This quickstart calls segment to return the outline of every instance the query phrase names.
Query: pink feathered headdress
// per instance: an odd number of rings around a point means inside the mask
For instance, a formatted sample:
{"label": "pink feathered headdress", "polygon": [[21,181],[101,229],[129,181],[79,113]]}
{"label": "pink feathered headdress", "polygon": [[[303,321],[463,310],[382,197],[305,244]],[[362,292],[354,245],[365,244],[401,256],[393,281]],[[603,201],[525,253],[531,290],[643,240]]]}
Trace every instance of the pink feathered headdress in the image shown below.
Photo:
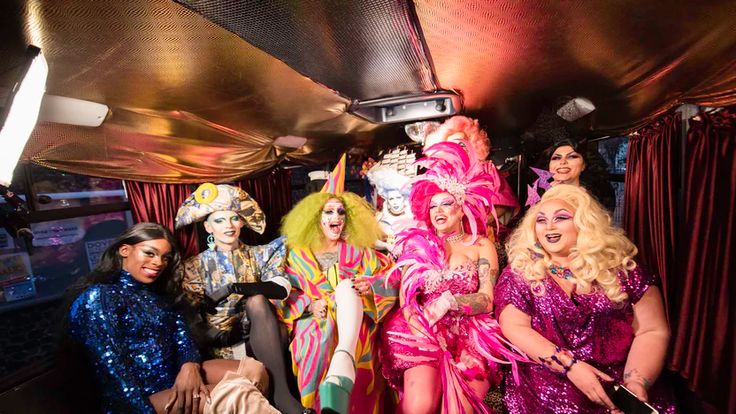
{"label": "pink feathered headdress", "polygon": [[465,231],[472,234],[474,243],[477,236],[486,234],[486,222],[489,214],[493,212],[492,200],[495,195],[493,177],[484,170],[474,153],[466,151],[460,144],[453,142],[440,142],[424,150],[426,156],[414,163],[428,170],[414,179],[410,198],[411,208],[415,218],[425,224],[428,229],[432,228],[429,213],[429,206],[430,200],[434,195],[444,192],[450,193],[461,205],[464,213],[463,224]]}

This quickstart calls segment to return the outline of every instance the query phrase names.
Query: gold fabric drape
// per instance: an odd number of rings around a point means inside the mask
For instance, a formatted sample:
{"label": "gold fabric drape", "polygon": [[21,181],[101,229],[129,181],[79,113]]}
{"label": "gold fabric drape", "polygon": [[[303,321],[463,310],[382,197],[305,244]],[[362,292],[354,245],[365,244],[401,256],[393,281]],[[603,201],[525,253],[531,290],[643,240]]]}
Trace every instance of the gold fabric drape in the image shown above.
{"label": "gold fabric drape", "polygon": [[[282,160],[311,164],[336,158],[347,148],[369,148],[406,139],[399,128],[379,127],[347,113],[352,97],[329,83],[329,79],[309,79],[275,57],[171,0],[9,0],[0,2],[0,25],[3,29],[0,47],[0,91],[10,83],[11,74],[28,43],[41,47],[50,65],[47,93],[104,103],[111,108],[111,115],[99,129],[43,123],[36,128],[22,159],[66,171],[98,176],[156,182],[230,181],[271,168]],[[468,113],[479,118],[492,134],[518,135],[537,117],[541,108],[561,96],[586,96],[597,105],[593,126],[600,135],[630,131],[645,124],[672,107],[685,102],[709,106],[736,105],[736,1],[660,2],[585,0],[551,2],[415,0],[412,7],[390,9],[401,14],[386,20],[409,19],[418,36],[411,43],[426,54],[436,87],[461,92]],[[387,42],[382,53],[362,54],[352,71],[356,84],[375,74],[376,68],[397,58]],[[294,152],[272,146],[273,139],[284,134],[308,137],[306,146]],[[336,46],[326,42],[322,47],[331,49],[303,56],[305,69],[314,56],[334,56]],[[363,27],[360,13],[352,13],[339,23],[343,27]],[[260,24],[273,16],[256,15],[250,17]],[[316,8],[329,15],[329,1]],[[325,17],[323,32],[330,33],[330,19]],[[297,3],[283,3],[300,13]],[[385,31],[400,30],[386,24]]]}
{"label": "gold fabric drape", "polygon": [[[75,0],[10,0],[0,5],[0,23],[23,32],[9,45],[3,46],[4,56],[19,56],[25,51],[18,43],[35,44],[42,49],[50,67],[47,93],[104,103],[111,107],[111,114],[99,129],[49,123],[39,123],[25,149],[23,158],[45,166],[88,175],[154,182],[192,183],[206,181],[228,181],[269,169],[284,158],[316,162],[330,159],[352,143],[362,142],[375,126],[347,113],[349,100],[301,75],[278,60],[176,3],[162,0],[95,1]],[[288,154],[286,149],[272,146],[273,139],[282,135],[298,135],[310,139],[305,146]],[[340,142],[337,147],[323,148],[322,140]]]}

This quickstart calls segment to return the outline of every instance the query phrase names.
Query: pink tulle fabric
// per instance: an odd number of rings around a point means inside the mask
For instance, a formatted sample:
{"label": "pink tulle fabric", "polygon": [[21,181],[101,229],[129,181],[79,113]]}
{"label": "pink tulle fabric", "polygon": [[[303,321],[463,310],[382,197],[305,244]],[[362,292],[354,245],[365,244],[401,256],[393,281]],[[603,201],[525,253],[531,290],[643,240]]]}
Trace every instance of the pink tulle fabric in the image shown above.
{"label": "pink tulle fabric", "polygon": [[493,187],[495,194],[493,201],[494,206],[505,206],[511,208],[515,211],[520,210],[520,205],[516,196],[513,190],[504,177],[503,178],[495,165],[490,161],[482,161],[484,171],[492,177]]}
{"label": "pink tulle fabric", "polygon": [[[392,386],[401,391],[403,383],[403,375],[406,370],[419,365],[426,365],[439,368],[442,393],[441,407],[443,413],[463,413],[469,405],[475,413],[491,413],[490,409],[483,403],[483,396],[477,396],[469,384],[473,380],[488,379],[492,386],[497,386],[501,379],[500,364],[511,364],[513,376],[517,373],[516,362],[526,360],[523,355],[502,337],[498,323],[490,314],[465,315],[462,311],[450,311],[431,327],[423,315],[423,305],[449,290],[454,296],[477,292],[479,282],[476,264],[469,262],[453,268],[448,268],[442,240],[431,232],[423,229],[415,229],[401,233],[399,243],[402,249],[402,255],[396,263],[392,277],[401,277],[401,289],[405,305],[390,316],[382,328],[381,343],[382,372]],[[405,314],[411,314],[412,328],[408,325]],[[397,270],[403,268],[403,275]]]}

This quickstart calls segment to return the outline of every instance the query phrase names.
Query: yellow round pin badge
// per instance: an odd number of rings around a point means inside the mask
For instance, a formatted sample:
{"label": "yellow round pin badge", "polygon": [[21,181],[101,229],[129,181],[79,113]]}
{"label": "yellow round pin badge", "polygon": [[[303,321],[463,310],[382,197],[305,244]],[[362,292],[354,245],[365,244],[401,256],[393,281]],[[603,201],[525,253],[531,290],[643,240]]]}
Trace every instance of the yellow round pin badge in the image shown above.
{"label": "yellow round pin badge", "polygon": [[218,194],[218,190],[216,185],[212,183],[205,183],[200,185],[194,193],[194,197],[197,202],[201,204],[207,204],[211,202],[216,198]]}

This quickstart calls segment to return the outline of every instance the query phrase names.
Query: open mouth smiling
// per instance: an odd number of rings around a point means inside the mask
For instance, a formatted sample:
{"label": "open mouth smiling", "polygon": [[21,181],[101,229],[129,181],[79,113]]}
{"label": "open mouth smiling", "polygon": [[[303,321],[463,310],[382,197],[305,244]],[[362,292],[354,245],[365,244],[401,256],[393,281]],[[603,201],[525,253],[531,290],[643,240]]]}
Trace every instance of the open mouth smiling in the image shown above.
{"label": "open mouth smiling", "polygon": [[545,235],[545,239],[550,243],[557,243],[561,238],[561,234],[557,233],[552,233]]}

